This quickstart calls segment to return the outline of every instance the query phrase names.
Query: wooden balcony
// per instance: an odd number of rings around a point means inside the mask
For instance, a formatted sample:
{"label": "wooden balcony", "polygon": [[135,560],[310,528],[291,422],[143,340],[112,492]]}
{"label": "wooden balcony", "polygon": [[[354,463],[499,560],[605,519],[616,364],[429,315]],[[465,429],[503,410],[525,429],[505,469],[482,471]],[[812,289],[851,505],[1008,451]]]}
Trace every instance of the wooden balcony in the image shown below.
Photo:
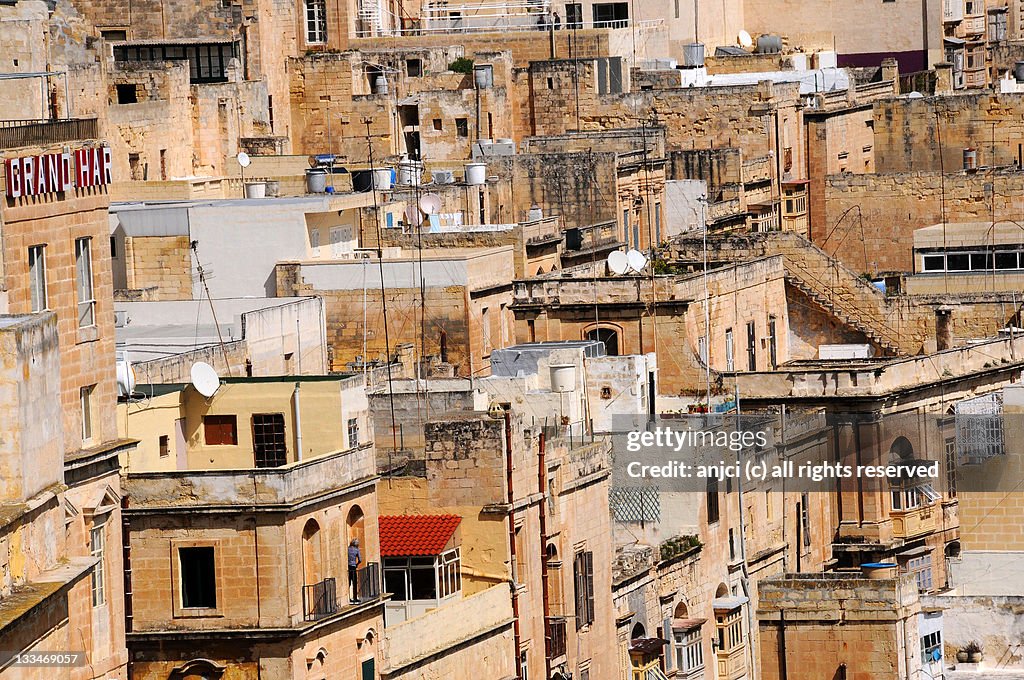
{"label": "wooden balcony", "polygon": [[747,672],[745,646],[741,645],[730,651],[720,651],[716,653],[718,668],[718,672],[717,677],[723,680],[735,680],[743,676]]}
{"label": "wooden balcony", "polygon": [[941,509],[934,506],[924,506],[914,509],[902,511],[891,511],[890,516],[892,521],[893,533],[894,538],[908,539],[926,534],[935,531],[937,524],[937,517]]}

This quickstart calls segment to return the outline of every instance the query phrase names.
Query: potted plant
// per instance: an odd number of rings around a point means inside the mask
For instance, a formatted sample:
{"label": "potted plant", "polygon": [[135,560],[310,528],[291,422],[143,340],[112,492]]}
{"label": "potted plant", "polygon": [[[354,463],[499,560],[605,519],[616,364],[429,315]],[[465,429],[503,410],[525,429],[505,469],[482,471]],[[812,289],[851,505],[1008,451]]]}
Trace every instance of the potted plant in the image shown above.
{"label": "potted plant", "polygon": [[971,663],[980,663],[983,658],[983,652],[982,647],[979,642],[972,640],[965,645],[962,649],[962,651],[966,652],[968,656],[968,661]]}
{"label": "potted plant", "polygon": [[967,663],[969,659],[969,654],[965,649],[961,648],[956,653],[956,658],[958,663]]}

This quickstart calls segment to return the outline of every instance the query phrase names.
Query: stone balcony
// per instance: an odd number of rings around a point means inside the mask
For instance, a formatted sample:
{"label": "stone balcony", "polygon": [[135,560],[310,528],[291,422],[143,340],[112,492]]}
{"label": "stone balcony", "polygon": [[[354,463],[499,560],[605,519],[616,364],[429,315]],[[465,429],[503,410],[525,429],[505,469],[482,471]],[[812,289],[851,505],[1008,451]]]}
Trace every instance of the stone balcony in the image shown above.
{"label": "stone balcony", "polygon": [[285,509],[307,499],[372,480],[376,477],[375,457],[372,445],[365,444],[358,447],[288,464],[280,467],[225,470],[201,470],[131,473],[123,477],[122,488],[129,501],[128,508],[135,511],[189,509],[203,509],[258,506],[262,509]]}

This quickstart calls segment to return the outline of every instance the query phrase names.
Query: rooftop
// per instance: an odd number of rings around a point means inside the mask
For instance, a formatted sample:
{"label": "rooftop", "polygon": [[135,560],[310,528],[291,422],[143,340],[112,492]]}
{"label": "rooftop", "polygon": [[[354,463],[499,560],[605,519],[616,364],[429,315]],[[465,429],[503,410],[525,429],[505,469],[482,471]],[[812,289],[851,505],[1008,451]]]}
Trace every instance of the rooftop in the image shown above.
{"label": "rooftop", "polygon": [[379,519],[380,553],[382,557],[395,556],[435,556],[440,554],[452,538],[461,521],[461,517],[454,515],[407,515],[387,516],[381,515]]}

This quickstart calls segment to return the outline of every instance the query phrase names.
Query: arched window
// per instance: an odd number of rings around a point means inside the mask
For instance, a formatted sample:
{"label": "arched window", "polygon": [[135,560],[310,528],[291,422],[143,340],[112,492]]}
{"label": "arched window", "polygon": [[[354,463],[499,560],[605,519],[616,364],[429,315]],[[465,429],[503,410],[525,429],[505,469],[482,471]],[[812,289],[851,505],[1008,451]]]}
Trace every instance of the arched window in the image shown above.
{"label": "arched window", "polygon": [[323,580],[322,534],[318,523],[313,519],[309,519],[305,525],[302,533],[303,555],[303,570],[306,585],[316,584]]}
{"label": "arched window", "polygon": [[586,333],[586,340],[603,342],[605,346],[605,351],[608,356],[619,356],[618,332],[609,328],[595,328]]}
{"label": "arched window", "polygon": [[673,613],[673,619],[684,619],[688,618],[688,608],[685,602],[679,602],[676,607]]}
{"label": "arched window", "polygon": [[914,455],[914,449],[912,444],[905,436],[901,436],[894,440],[890,448],[890,459],[895,462],[912,459]]}
{"label": "arched window", "polygon": [[642,623],[638,622],[633,627],[631,633],[630,639],[633,640],[641,639],[646,637],[646,629]]}
{"label": "arched window", "polygon": [[715,597],[717,598],[726,597],[730,595],[729,590],[725,583],[720,583],[716,590]]}

